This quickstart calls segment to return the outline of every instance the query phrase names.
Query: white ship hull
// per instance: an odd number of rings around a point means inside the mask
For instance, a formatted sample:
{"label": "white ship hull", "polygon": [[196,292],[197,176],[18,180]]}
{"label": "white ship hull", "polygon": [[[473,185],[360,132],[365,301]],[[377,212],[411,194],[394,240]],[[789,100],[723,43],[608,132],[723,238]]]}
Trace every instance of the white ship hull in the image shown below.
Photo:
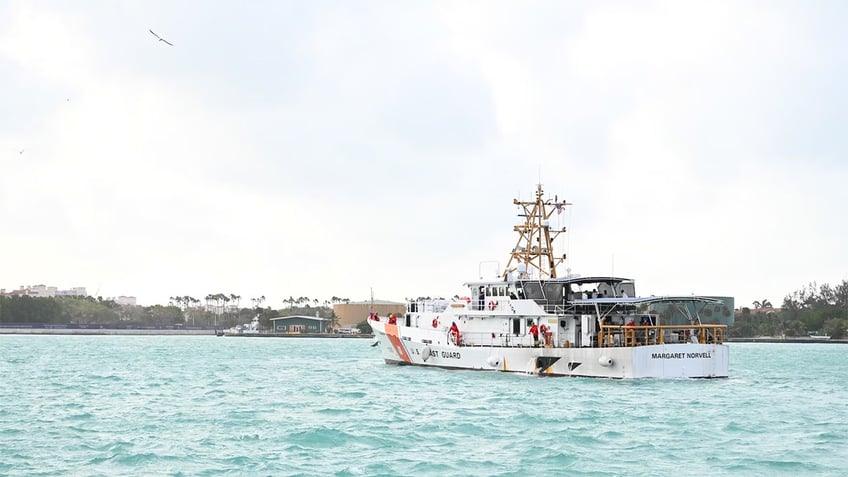
{"label": "white ship hull", "polygon": [[404,327],[380,326],[379,322],[371,324],[379,341],[383,359],[389,364],[410,365],[458,369],[512,372],[548,376],[596,377],[603,378],[720,378],[728,376],[729,350],[726,344],[704,344],[694,343],[649,345],[632,347],[584,348],[567,348],[484,346],[455,346],[445,332],[412,330],[404,336]]}

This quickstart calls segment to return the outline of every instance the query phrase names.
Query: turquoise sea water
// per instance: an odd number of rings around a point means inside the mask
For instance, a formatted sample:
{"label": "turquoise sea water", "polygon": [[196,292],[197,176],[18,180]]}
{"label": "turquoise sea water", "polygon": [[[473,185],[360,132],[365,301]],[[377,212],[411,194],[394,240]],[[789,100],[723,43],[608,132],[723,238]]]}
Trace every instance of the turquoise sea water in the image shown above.
{"label": "turquoise sea water", "polygon": [[294,339],[169,336],[0,336],[0,475],[351,475],[844,475],[848,466],[848,346],[828,344],[731,344],[731,378],[719,380],[624,381],[578,378],[546,378],[490,372],[453,371],[384,365],[368,339]]}

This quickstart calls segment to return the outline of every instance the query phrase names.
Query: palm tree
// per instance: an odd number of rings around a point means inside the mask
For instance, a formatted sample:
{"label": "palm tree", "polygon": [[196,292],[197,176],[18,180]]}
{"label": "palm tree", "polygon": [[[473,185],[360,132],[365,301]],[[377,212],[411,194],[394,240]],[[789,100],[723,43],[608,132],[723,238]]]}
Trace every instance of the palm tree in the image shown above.
{"label": "palm tree", "polygon": [[227,316],[227,312],[228,304],[230,301],[230,297],[225,294],[222,293],[221,296],[222,305],[221,310],[222,308],[222,315],[226,318]]}
{"label": "palm tree", "polygon": [[210,294],[207,294],[205,298],[205,312],[208,313],[210,312],[211,303],[214,299],[214,295]]}
{"label": "palm tree", "polygon": [[235,311],[234,311],[236,318],[237,322],[239,317],[240,319],[240,306],[239,308],[241,296],[239,295],[234,294],[230,294],[230,299],[235,303],[234,308],[235,306]]}
{"label": "palm tree", "polygon": [[335,329],[338,324],[338,318],[335,314],[335,313],[331,311],[329,319],[330,321],[330,328],[331,330],[335,330]]}
{"label": "palm tree", "polygon": [[194,305],[200,301],[195,298],[190,296],[184,296],[184,301],[186,305],[186,321],[188,321],[190,317],[192,326],[196,325],[194,320],[195,314]]}
{"label": "palm tree", "polygon": [[230,300],[227,296],[222,293],[215,293],[216,308],[216,312],[218,317],[224,318],[224,311],[226,310],[225,305]]}

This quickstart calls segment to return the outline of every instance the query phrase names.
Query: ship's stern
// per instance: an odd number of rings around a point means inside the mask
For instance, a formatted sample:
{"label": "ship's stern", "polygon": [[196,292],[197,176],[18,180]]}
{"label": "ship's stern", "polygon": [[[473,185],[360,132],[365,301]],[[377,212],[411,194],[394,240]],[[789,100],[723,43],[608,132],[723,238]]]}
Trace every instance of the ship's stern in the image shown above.
{"label": "ship's stern", "polygon": [[632,349],[632,377],[640,378],[728,378],[729,362],[729,347],[725,344],[672,344],[667,345],[640,346]]}

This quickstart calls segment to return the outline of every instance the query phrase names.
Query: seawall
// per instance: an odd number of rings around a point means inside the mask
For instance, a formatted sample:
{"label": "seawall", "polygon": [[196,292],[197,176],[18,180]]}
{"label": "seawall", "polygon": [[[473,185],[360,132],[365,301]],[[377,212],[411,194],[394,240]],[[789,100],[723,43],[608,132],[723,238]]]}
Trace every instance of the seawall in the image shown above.
{"label": "seawall", "polygon": [[754,343],[811,343],[820,344],[825,343],[848,344],[848,340],[844,339],[822,339],[798,337],[758,337],[744,338],[736,337],[725,339],[725,342]]}
{"label": "seawall", "polygon": [[[165,335],[189,335],[212,336],[219,334],[222,330],[207,330],[144,329],[76,328],[22,328],[0,327],[0,334],[29,335],[138,335],[142,336]],[[293,333],[289,334],[273,333],[250,333],[252,334],[228,335],[223,335],[224,337],[237,338],[259,338],[263,337],[282,338],[335,338],[352,339],[373,338],[372,334],[337,334],[315,333]]]}

